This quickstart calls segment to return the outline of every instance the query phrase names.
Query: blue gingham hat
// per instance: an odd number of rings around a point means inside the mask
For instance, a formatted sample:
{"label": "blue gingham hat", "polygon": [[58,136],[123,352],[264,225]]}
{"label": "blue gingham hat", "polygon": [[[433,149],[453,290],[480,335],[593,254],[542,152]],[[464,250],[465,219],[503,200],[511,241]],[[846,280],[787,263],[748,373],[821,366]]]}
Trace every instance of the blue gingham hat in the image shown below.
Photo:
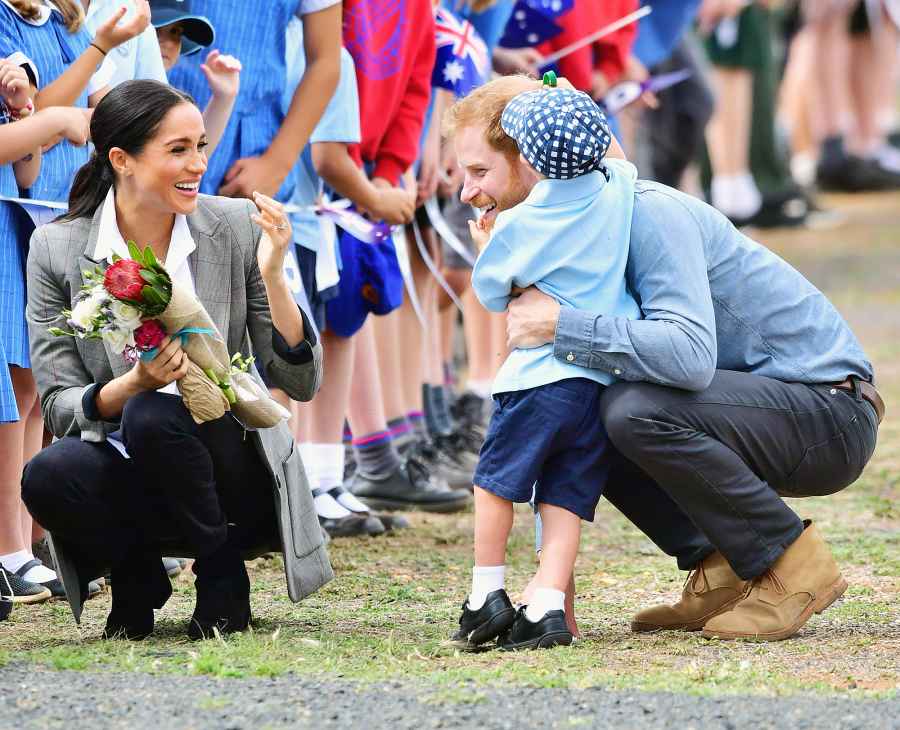
{"label": "blue gingham hat", "polygon": [[539,89],[518,94],[506,106],[501,117],[501,126],[506,133],[516,141],[522,155],[539,172],[551,179],[571,179],[597,170],[606,171],[602,161],[611,142],[611,133],[605,116],[588,94],[567,89],[543,87]]}

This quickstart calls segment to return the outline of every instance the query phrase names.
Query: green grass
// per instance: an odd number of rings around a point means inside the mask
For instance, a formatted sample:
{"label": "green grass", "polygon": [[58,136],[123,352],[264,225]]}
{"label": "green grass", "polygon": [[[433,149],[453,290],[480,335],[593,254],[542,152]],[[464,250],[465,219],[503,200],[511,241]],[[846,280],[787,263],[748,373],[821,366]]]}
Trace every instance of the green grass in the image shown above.
{"label": "green grass", "polygon": [[[297,606],[284,595],[281,559],[252,564],[254,630],[243,635],[195,644],[183,636],[194,599],[189,573],[176,580],[174,596],[158,615],[156,634],[143,643],[103,642],[99,638],[109,606],[108,594],[86,605],[82,628],[77,630],[64,602],[17,608],[0,631],[0,667],[14,660],[59,669],[141,672],[232,678],[269,677],[286,674],[370,681],[399,680],[421,684],[430,703],[464,704],[481,702],[486,687],[509,684],[533,687],[610,687],[714,695],[731,693],[784,694],[807,692],[864,697],[897,696],[900,680],[900,422],[893,414],[900,399],[900,322],[896,316],[900,282],[888,279],[900,257],[900,209],[895,195],[862,199],[868,220],[851,221],[851,228],[817,234],[805,232],[774,235],[766,241],[826,290],[853,325],[874,363],[889,412],[872,462],[856,485],[832,497],[790,501],[799,514],[816,520],[851,586],[845,597],[820,616],[814,616],[797,638],[772,644],[707,641],[694,634],[635,635],[628,631],[629,618],[637,609],[678,596],[685,575],[603,501],[594,524],[586,527],[578,569],[578,618],[586,639],[567,649],[513,655],[459,653],[444,643],[454,626],[470,575],[471,515],[412,516],[412,530],[364,541],[337,541],[329,548],[337,579]],[[530,517],[525,509],[517,515],[508,574],[513,591],[523,588],[534,568]],[[575,714],[562,721],[575,728],[584,722]]]}

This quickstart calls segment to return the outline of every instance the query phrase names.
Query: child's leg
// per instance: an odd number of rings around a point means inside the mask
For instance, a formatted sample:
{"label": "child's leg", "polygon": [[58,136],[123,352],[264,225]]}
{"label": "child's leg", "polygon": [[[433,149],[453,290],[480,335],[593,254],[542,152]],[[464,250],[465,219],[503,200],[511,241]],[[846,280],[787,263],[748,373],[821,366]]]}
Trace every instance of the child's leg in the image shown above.
{"label": "child's leg", "polygon": [[535,622],[540,620],[549,610],[564,610],[566,593],[573,575],[580,540],[581,518],[568,510],[542,502],[539,507],[543,528],[542,546],[539,569],[534,581],[534,588],[526,613],[528,619]]}
{"label": "child's leg", "polygon": [[468,599],[470,610],[476,610],[482,606],[488,594],[493,591],[505,588],[505,561],[507,541],[513,524],[513,504],[476,485],[474,489],[475,505],[475,565],[473,569],[472,589]]}

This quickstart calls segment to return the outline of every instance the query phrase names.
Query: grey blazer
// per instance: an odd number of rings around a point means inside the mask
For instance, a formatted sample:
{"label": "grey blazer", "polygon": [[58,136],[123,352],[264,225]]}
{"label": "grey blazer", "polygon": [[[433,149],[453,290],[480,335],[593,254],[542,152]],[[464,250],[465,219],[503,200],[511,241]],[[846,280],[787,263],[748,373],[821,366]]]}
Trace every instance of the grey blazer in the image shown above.
{"label": "grey blazer", "polygon": [[[102,341],[51,336],[47,328],[61,325],[61,310],[71,308],[72,299],[83,284],[82,272],[107,263],[93,260],[99,228],[100,208],[91,221],[87,218],[44,225],[32,234],[27,266],[28,297],[26,313],[29,329],[31,358],[45,422],[55,437],[80,435],[83,440],[101,443],[120,423],[87,419],[82,407],[82,395],[95,383],[106,382],[125,373],[129,367],[122,356],[111,351]],[[254,353],[257,362],[266,365],[271,381],[294,399],[308,402],[319,388],[322,372],[322,344],[314,344],[312,361],[297,365],[287,362],[274,351],[271,314],[255,255],[262,231],[249,217],[256,208],[250,201],[200,195],[197,210],[186,218],[197,249],[188,257],[198,297],[225,338],[229,352]],[[315,591],[333,577],[301,459],[288,426],[284,424],[251,433],[271,476],[280,524],[288,593],[295,602]]]}

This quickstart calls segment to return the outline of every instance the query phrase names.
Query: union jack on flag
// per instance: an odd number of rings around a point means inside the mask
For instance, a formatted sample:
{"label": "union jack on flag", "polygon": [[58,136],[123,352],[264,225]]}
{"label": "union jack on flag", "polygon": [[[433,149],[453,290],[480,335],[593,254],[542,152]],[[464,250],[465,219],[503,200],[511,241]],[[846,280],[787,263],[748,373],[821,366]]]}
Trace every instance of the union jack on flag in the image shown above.
{"label": "union jack on flag", "polygon": [[460,18],[446,8],[437,7],[435,14],[437,56],[432,78],[432,86],[446,89],[454,92],[458,96],[464,96],[485,82],[490,70],[490,62],[486,45],[470,22]]}

